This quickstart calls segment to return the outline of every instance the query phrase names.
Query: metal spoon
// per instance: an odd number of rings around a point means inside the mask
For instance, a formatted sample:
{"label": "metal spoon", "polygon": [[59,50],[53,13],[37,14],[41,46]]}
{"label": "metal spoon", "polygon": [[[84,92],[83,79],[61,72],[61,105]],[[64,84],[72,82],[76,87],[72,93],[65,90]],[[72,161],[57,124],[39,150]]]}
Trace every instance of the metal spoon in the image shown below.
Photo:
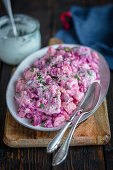
{"label": "metal spoon", "polygon": [[63,136],[65,132],[74,119],[77,113],[80,111],[84,110],[86,108],[87,104],[90,100],[91,99],[89,98],[94,96],[91,96],[91,92],[93,95],[92,91],[96,86],[97,83],[93,83],[89,88],[85,95],[85,96],[82,101],[77,108],[77,110],[70,119],[69,121],[68,119],[68,121],[65,125],[53,139],[48,145],[47,149],[47,153],[51,153],[58,148],[59,143],[60,143]]}
{"label": "metal spoon", "polygon": [[47,148],[47,153],[51,153],[58,148],[59,143],[60,143],[63,136],[65,132],[69,126],[72,122],[72,121],[77,113],[82,110],[80,110],[80,109],[76,111],[69,121],[67,121],[67,123],[65,125],[53,139],[48,145]]}
{"label": "metal spoon", "polygon": [[99,84],[96,82],[94,83],[89,87],[87,92],[85,96],[85,100],[83,102],[81,106],[83,112],[84,111],[84,113],[83,113],[79,116],[78,117],[76,122],[72,127],[69,133],[67,138],[61,146],[57,153],[55,155],[53,159],[52,165],[54,166],[59,164],[64,161],[67,156],[70,142],[74,131],[77,126],[77,125],[79,122],[79,121],[82,117],[84,115],[93,110],[98,104],[100,96],[101,89]]}
{"label": "metal spoon", "polygon": [[12,24],[13,33],[15,37],[18,36],[18,35],[15,23],[14,24],[14,19],[12,11],[11,4],[10,0],[3,0],[4,5],[9,16],[11,24]]}
{"label": "metal spoon", "polygon": [[70,119],[70,121],[69,119],[65,125],[53,139],[48,145],[47,148],[47,153],[51,153],[58,148],[59,143],[60,143],[63,136],[65,132],[70,125],[74,119],[77,113],[81,111],[80,106],[81,108],[82,103],[86,100],[86,96],[87,96],[86,94],[83,100],[79,105],[77,108],[77,110]]}

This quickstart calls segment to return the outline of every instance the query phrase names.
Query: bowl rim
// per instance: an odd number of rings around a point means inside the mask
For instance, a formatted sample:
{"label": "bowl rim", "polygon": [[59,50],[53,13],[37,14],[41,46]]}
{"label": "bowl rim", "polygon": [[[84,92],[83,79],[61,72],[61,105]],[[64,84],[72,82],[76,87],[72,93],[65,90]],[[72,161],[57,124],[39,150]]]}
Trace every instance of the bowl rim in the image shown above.
{"label": "bowl rim", "polygon": [[[14,36],[15,37],[11,36],[13,37],[7,37],[7,39],[4,35],[4,37],[0,37],[0,39],[3,39],[4,41],[7,40],[5,41],[10,40],[15,40],[25,38],[28,36],[32,36],[34,34],[38,31],[39,33],[40,29],[40,24],[39,20],[31,16],[24,14],[19,14],[21,13],[17,14],[19,13],[15,14],[14,15],[14,21],[16,18],[17,20],[19,16],[21,20],[22,17],[26,17],[28,19],[32,20],[35,24],[35,28],[30,32],[24,35],[20,35],[16,37]],[[2,25],[4,25],[8,22],[10,21],[7,15],[3,16],[2,17],[1,15],[0,20],[3,20],[4,18],[4,24]]]}
{"label": "bowl rim", "polygon": [[[40,49],[40,50],[37,51],[33,53],[27,57],[19,64],[14,72],[11,77],[8,84],[6,91],[6,102],[9,112],[16,121],[22,125],[33,130],[44,131],[55,131],[59,130],[64,126],[65,122],[61,125],[57,127],[51,128],[47,128],[39,126],[34,126],[31,124],[27,124],[22,121],[19,120],[22,119],[20,120],[24,119],[28,119],[26,118],[22,118],[18,119],[20,118],[15,114],[17,113],[12,113],[11,106],[9,104],[9,98],[8,96],[9,88],[13,80],[13,76],[14,77],[17,72],[18,74],[19,67],[20,69],[22,65],[28,61],[29,61],[30,57],[31,59],[31,64],[26,67],[31,66],[30,65],[39,58],[41,57],[37,56],[39,55],[37,54],[42,52],[42,54],[45,49],[47,51],[50,46],[57,48],[60,44],[56,44],[54,45],[50,45]],[[94,51],[102,57],[105,63],[109,73],[108,82],[107,88],[104,96],[102,100],[95,109],[96,110],[94,110],[83,120],[78,123],[80,123],[85,120],[97,110],[102,103],[104,99],[105,98],[108,91],[109,86],[110,82],[110,71],[107,63],[105,59],[102,54],[101,54],[97,51],[89,47],[77,44],[61,44],[64,46],[69,46],[73,48],[74,47],[80,46],[89,48]],[[34,56],[37,55],[35,58],[35,60],[33,61],[32,57]],[[24,67],[25,70],[27,68],[25,67]],[[44,55],[43,53],[42,56]]]}

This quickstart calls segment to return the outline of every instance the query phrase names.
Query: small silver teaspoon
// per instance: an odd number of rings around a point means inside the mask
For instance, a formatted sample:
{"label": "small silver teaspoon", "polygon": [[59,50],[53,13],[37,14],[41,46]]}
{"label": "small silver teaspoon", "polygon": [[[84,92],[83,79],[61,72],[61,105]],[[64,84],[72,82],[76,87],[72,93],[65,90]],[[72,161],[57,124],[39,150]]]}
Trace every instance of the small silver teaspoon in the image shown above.
{"label": "small silver teaspoon", "polygon": [[13,14],[12,11],[11,4],[10,0],[3,0],[4,5],[9,16],[11,24],[12,24],[13,33],[15,37],[18,36],[17,30],[16,27],[14,20]]}

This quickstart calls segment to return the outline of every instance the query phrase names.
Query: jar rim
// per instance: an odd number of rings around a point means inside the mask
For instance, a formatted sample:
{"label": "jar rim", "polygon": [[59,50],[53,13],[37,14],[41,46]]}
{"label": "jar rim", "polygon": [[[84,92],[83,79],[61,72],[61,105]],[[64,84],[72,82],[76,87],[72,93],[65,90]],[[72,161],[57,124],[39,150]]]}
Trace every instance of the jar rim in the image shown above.
{"label": "jar rim", "polygon": [[[35,22],[35,27],[32,31],[27,33],[28,34],[22,35],[20,35],[16,37],[6,37],[8,38],[4,37],[0,37],[0,39],[12,39],[19,38],[23,38],[29,35],[31,35],[36,32],[36,31],[40,29],[40,25],[39,21],[35,18],[25,14],[14,14],[14,19],[18,17],[23,18],[21,17],[26,17],[32,20],[33,20],[34,24]],[[9,19],[8,16],[5,15],[5,16],[0,17],[0,25],[5,25],[8,21],[9,23]],[[3,21],[4,19],[4,23],[1,23],[1,19]]]}

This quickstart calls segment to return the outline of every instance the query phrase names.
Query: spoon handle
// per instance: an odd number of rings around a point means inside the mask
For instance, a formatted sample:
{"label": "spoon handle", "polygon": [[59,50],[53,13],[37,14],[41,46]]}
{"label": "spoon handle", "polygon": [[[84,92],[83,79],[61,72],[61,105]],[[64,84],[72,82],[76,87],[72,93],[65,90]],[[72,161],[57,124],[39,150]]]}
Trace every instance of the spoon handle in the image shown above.
{"label": "spoon handle", "polygon": [[57,153],[55,155],[53,159],[52,165],[54,165],[52,166],[58,165],[62,162],[64,161],[67,156],[70,142],[74,131],[77,126],[77,125],[79,122],[79,121],[83,115],[87,113],[88,112],[85,112],[81,114],[78,118],[76,122],[72,127],[68,135],[68,136],[64,142],[61,146]]}
{"label": "spoon handle", "polygon": [[15,36],[19,35],[17,34],[17,30],[15,25],[12,11],[11,7],[11,3],[10,0],[3,0],[3,2],[7,11],[8,14],[10,18],[12,25],[12,27],[14,35]]}
{"label": "spoon handle", "polygon": [[65,132],[69,126],[72,122],[72,120],[73,120],[75,116],[80,110],[77,110],[71,118],[66,124],[59,132],[48,145],[47,149],[47,153],[51,153],[55,150],[56,150],[59,144],[60,143],[63,136]]}
{"label": "spoon handle", "polygon": [[54,137],[52,141],[48,144],[47,149],[47,153],[51,153],[58,148],[58,146],[65,132],[71,123],[72,122],[67,122],[69,123],[66,123],[65,127],[61,129],[59,133]]}

